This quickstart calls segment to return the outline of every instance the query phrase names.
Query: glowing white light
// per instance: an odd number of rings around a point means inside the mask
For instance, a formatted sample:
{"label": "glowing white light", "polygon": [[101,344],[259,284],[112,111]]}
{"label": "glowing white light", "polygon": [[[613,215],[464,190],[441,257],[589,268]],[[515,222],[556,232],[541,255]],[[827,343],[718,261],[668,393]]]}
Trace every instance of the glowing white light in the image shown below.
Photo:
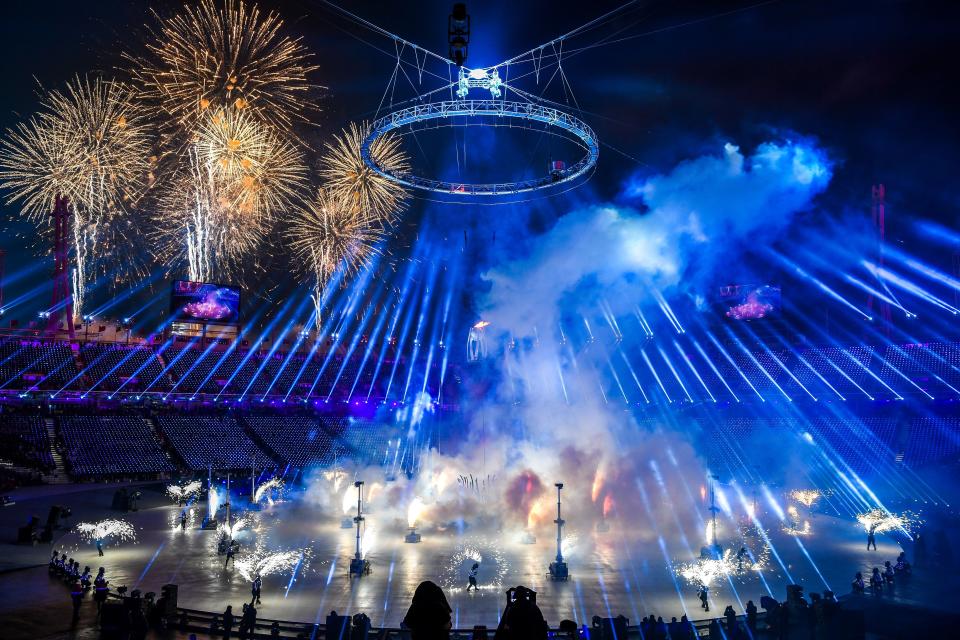
{"label": "glowing white light", "polygon": [[212,517],[218,511],[220,504],[220,497],[218,492],[215,487],[211,486],[208,491],[208,514]]}
{"label": "glowing white light", "polygon": [[342,510],[344,514],[349,514],[355,505],[355,493],[352,487],[346,490],[343,495],[342,502]]}
{"label": "glowing white light", "polygon": [[415,497],[411,502],[408,508],[407,516],[408,522],[408,527],[414,527],[416,526],[426,507],[422,499]]}

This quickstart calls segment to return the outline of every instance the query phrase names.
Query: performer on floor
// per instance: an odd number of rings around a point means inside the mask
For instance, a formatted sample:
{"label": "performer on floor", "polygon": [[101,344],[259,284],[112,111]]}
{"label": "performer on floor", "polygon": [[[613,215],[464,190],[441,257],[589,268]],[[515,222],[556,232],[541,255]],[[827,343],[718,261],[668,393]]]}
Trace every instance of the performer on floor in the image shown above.
{"label": "performer on floor", "polygon": [[708,589],[707,585],[701,585],[699,592],[699,598],[701,602],[701,606],[704,611],[709,612]]}
{"label": "performer on floor", "polygon": [[98,553],[100,557],[104,556],[102,542],[99,538],[97,541],[96,539],[96,546]]}
{"label": "performer on floor", "polygon": [[109,589],[108,582],[105,578],[103,566],[101,567],[94,581],[94,586],[95,590],[94,599],[97,607],[98,615],[99,615],[102,605],[106,600]]}
{"label": "performer on floor", "polygon": [[89,566],[85,566],[84,570],[80,578],[81,585],[84,590],[88,590],[92,584],[91,570]]}
{"label": "performer on floor", "polygon": [[743,563],[744,559],[747,555],[747,550],[745,546],[741,546],[736,555],[736,558],[738,562],[738,571],[743,571]]}
{"label": "performer on floor", "polygon": [[877,528],[877,524],[875,523],[870,526],[868,531],[867,544],[867,550],[870,550],[872,544],[873,550],[876,550],[875,532]]}
{"label": "performer on floor", "polygon": [[260,595],[261,597],[262,580],[261,576],[257,573],[252,583],[252,596],[251,605],[256,604],[261,604]]}
{"label": "performer on floor", "polygon": [[879,568],[874,567],[870,579],[870,584],[871,590],[874,595],[878,595],[882,592],[883,588],[883,579],[880,573]]}
{"label": "performer on floor", "polygon": [[79,619],[80,611],[83,595],[83,589],[79,582],[74,582],[71,587],[71,597],[73,609],[73,621],[77,621]]}
{"label": "performer on floor", "polygon": [[236,547],[232,541],[227,547],[226,556],[224,567],[226,569],[231,560],[234,560],[235,551]]}
{"label": "performer on floor", "polygon": [[187,515],[185,511],[181,514],[180,522],[181,530],[185,531],[187,523]]}
{"label": "performer on floor", "polygon": [[473,563],[468,579],[468,586],[466,591],[469,592],[471,588],[475,590],[479,590],[477,582],[477,576],[479,567],[479,563]]}

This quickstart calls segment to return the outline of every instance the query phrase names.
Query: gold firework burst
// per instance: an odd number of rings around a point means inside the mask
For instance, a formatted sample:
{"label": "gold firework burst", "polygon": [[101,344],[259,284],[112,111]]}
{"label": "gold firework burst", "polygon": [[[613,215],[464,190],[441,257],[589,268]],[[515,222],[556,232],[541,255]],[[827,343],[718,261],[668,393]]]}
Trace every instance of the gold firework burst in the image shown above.
{"label": "gold firework burst", "polygon": [[320,189],[313,200],[297,211],[287,230],[288,246],[293,257],[300,269],[315,280],[318,288],[322,288],[338,270],[351,274],[361,270],[369,264],[371,259],[380,253],[379,245],[385,236],[381,227],[364,216],[355,213],[349,204],[328,191]]}
{"label": "gold firework burst", "polygon": [[[325,145],[325,153],[321,163],[320,175],[331,195],[346,203],[353,213],[386,226],[394,221],[404,206],[407,192],[403,186],[385,178],[368,167],[362,158],[361,147],[363,142],[371,132],[371,125],[352,123]],[[370,152],[372,160],[382,169],[391,173],[404,173],[410,170],[409,158],[402,146],[402,140],[394,134],[387,134],[377,138],[371,146]]]}
{"label": "gold firework burst", "polygon": [[229,109],[207,114],[199,124],[198,133],[189,149],[187,161],[173,175],[158,202],[155,234],[158,258],[174,266],[186,258],[192,279],[239,277],[248,258],[256,254],[281,214],[293,210],[307,181],[307,171],[302,152],[294,146],[281,140],[267,125],[258,123],[251,115]]}
{"label": "gold firework burst", "polygon": [[196,146],[198,160],[217,184],[217,192],[223,207],[244,215],[264,217],[289,208],[306,182],[307,174],[303,156],[293,145],[281,140],[270,128],[256,121],[247,114],[228,109],[214,113],[201,121]]}
{"label": "gold firework burst", "polygon": [[42,96],[40,112],[7,132],[0,144],[0,183],[7,191],[7,202],[19,203],[25,216],[46,230],[48,226],[48,216],[58,195],[66,196],[73,206],[73,246],[76,268],[74,298],[75,313],[80,314],[84,301],[85,283],[105,273],[115,285],[144,276],[146,269],[135,241],[140,235],[120,239],[132,225],[136,204],[146,190],[150,161],[149,129],[128,85],[112,80],[76,76],[63,90],[46,91]]}
{"label": "gold firework burst", "polygon": [[192,132],[203,114],[225,108],[252,112],[261,120],[281,130],[289,130],[295,122],[304,120],[311,106],[308,99],[311,90],[318,87],[307,78],[317,67],[309,63],[310,54],[300,40],[282,34],[283,22],[275,12],[263,14],[257,6],[240,0],[201,0],[166,18],[154,14],[158,24],[151,29],[145,57],[128,56],[132,73],[144,90],[146,98],[156,103],[183,130]]}
{"label": "gold firework burst", "polygon": [[0,182],[8,191],[8,202],[19,202],[27,216],[34,220],[45,218],[52,208],[57,195],[66,196],[83,217],[100,219],[127,210],[143,193],[149,162],[149,134],[142,112],[133,101],[130,87],[117,81],[77,77],[62,90],[50,90],[43,95],[41,112],[10,130],[0,143]]}

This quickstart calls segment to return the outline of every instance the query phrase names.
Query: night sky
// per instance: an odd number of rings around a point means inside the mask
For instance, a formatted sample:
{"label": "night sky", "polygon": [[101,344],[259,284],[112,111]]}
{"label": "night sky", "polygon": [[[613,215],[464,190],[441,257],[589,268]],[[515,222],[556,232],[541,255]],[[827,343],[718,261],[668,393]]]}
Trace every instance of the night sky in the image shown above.
{"label": "night sky", "polygon": [[[620,41],[588,49],[564,59],[563,67],[580,108],[603,142],[600,163],[589,192],[597,198],[615,198],[630,175],[668,171],[675,163],[731,140],[745,148],[780,135],[798,134],[816,139],[835,161],[834,180],[818,204],[830,211],[868,211],[870,184],[887,184],[891,239],[906,241],[906,221],[923,217],[956,228],[958,205],[955,176],[960,175],[960,133],[956,62],[960,57],[960,4],[953,2],[859,1],[697,2],[665,1],[642,2],[611,25],[579,36],[565,44],[569,52],[607,38]],[[5,3],[0,21],[4,90],[0,96],[0,125],[7,127],[36,110],[37,84],[56,88],[74,74],[93,71],[122,76],[122,51],[138,52],[151,6],[162,14],[179,2],[142,3],[104,0],[88,3],[54,1]],[[348,23],[318,1],[262,2],[261,6],[277,9],[287,21],[288,34],[302,35],[321,66],[314,79],[327,87],[311,136],[319,138],[352,120],[373,116],[394,66],[394,57],[374,49],[393,50],[390,41]],[[534,47],[620,5],[616,2],[526,2],[492,0],[467,4],[473,24],[469,67],[490,65]],[[441,54],[446,53],[446,22],[451,2],[362,2],[343,3],[351,11],[400,36]],[[30,227],[18,221],[16,208],[4,206],[3,219],[8,279],[32,261],[33,252],[14,233],[29,233]],[[568,99],[557,80],[544,95],[561,102]],[[37,280],[7,286],[7,300]],[[949,271],[950,255],[925,257]],[[396,99],[411,97],[409,84],[399,81]],[[407,219],[415,226],[424,203],[419,200]],[[46,294],[24,311],[32,314],[46,302]],[[450,208],[450,227],[457,228],[458,211]],[[423,89],[435,88],[440,82],[425,77]],[[539,90],[529,77],[523,86],[528,90]]]}

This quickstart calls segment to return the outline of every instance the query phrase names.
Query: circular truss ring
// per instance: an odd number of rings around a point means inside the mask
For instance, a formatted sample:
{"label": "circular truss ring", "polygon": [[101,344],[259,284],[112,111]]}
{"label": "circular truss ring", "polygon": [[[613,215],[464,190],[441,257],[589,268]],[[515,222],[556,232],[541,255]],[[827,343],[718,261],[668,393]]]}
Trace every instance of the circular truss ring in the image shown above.
{"label": "circular truss ring", "polygon": [[[531,192],[576,180],[594,168],[599,155],[599,144],[596,134],[584,121],[555,108],[536,104],[487,99],[483,100],[457,100],[415,105],[393,112],[374,121],[370,133],[361,145],[361,155],[364,162],[370,169],[385,178],[410,188],[455,195],[484,197]],[[499,119],[508,118],[534,123],[543,123],[573,136],[586,154],[572,165],[556,168],[543,177],[514,182],[480,183],[453,182],[421,177],[408,172],[390,172],[377,165],[369,150],[376,139],[391,132],[403,135],[403,130],[424,122],[439,121],[460,117]],[[477,126],[466,123],[454,126]]]}

